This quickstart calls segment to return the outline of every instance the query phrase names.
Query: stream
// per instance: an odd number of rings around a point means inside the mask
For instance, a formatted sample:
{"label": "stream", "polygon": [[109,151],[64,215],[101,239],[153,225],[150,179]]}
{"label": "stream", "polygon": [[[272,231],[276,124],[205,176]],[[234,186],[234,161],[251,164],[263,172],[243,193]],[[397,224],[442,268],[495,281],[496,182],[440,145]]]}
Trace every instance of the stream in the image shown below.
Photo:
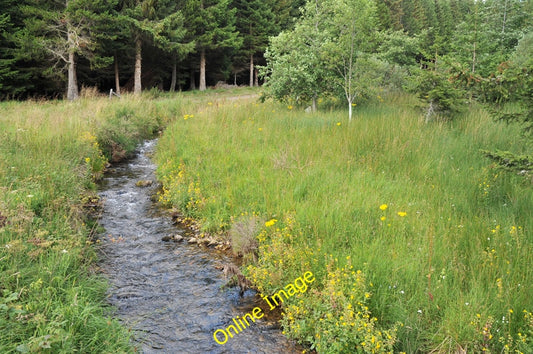
{"label": "stream", "polygon": [[170,235],[185,234],[186,230],[180,229],[173,225],[171,218],[159,209],[149,198],[156,192],[156,183],[147,187],[136,187],[136,182],[142,180],[156,181],[154,173],[156,167],[149,157],[155,149],[156,141],[150,140],[141,145],[134,158],[114,166],[106,175],[100,186],[100,193],[104,206],[99,222],[106,231],[100,236],[101,246],[101,267],[110,284],[107,301],[116,309],[115,316],[134,332],[134,344],[142,353],[296,353],[302,350],[283,336],[276,322],[262,318],[236,334],[223,345],[216,343],[212,334],[218,329],[224,329],[233,324],[232,319],[250,312],[259,302],[254,291],[246,291],[243,297],[239,296],[239,288],[221,289],[227,281],[219,269],[232,260],[229,256],[221,252],[185,242],[181,243],[163,242],[162,237]]}

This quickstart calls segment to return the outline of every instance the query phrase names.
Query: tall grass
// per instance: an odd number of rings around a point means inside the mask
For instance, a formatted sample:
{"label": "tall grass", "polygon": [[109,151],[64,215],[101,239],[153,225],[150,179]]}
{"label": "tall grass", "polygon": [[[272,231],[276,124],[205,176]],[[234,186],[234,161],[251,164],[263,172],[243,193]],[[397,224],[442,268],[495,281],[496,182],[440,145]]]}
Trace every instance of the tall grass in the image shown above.
{"label": "tall grass", "polygon": [[106,283],[97,273],[96,256],[94,248],[94,223],[87,219],[85,206],[94,202],[94,180],[100,177],[109,157],[117,150],[129,154],[141,139],[150,137],[173,118],[172,112],[179,104],[168,97],[157,100],[126,98],[122,100],[83,99],[74,103],[62,102],[5,102],[0,104],[0,353],[23,352],[131,352],[135,349],[129,344],[130,332],[109,316],[113,313],[104,304]]}
{"label": "tall grass", "polygon": [[[521,149],[518,129],[493,122],[481,108],[475,107],[454,122],[425,124],[414,109],[411,96],[390,96],[385,103],[358,107],[353,121],[348,123],[344,112],[331,111],[309,114],[280,105],[226,100],[183,109],[181,118],[166,130],[158,146],[159,177],[164,185],[161,200],[179,208],[185,215],[200,220],[204,230],[212,232],[230,230],[233,222],[247,215],[257,215],[267,222],[257,234],[259,259],[250,261],[245,270],[261,292],[270,293],[284,286],[308,270],[317,275],[318,285],[286,306],[284,323],[287,334],[310,344],[321,351],[380,351],[385,349],[398,351],[513,350],[530,351],[533,347],[532,297],[533,285],[532,263],[533,193],[530,184],[519,177],[497,171],[481,156],[480,149]],[[367,337],[357,335],[368,330]]]}

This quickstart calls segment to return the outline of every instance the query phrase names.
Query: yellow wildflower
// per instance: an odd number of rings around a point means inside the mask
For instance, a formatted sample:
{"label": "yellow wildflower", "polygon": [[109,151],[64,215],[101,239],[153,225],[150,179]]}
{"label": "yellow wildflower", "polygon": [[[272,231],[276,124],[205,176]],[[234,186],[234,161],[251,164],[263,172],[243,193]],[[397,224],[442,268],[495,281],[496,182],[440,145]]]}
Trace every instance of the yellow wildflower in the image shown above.
{"label": "yellow wildflower", "polygon": [[266,222],[265,221],[265,225],[266,227],[270,227],[274,225],[278,220],[276,219],[272,219],[270,220]]}

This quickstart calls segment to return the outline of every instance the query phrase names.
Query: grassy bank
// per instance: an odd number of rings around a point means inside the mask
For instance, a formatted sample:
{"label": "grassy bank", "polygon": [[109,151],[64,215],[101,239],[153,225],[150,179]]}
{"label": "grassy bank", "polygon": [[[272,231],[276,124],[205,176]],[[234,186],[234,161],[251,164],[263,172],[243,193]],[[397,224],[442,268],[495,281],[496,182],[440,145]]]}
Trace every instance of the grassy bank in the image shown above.
{"label": "grassy bank", "polygon": [[168,98],[150,100],[146,97],[140,100],[129,98],[111,101],[103,98],[83,99],[76,102],[0,102],[0,353],[19,352],[129,352],[133,350],[129,341],[130,333],[110,317],[111,311],[104,305],[106,282],[97,275],[93,234],[95,225],[86,216],[94,200],[95,180],[101,176],[108,159],[126,156],[140,140],[150,137],[169,121],[177,104],[175,100]]}
{"label": "grassy bank", "polygon": [[185,215],[199,220],[206,231],[225,231],[239,252],[246,257],[245,272],[263,294],[271,294],[310,270],[318,279],[307,293],[291,297],[285,304],[285,332],[323,352],[384,351],[454,351],[461,348],[473,351],[531,351],[533,347],[533,278],[532,265],[533,193],[530,182],[493,169],[480,153],[480,149],[521,149],[517,129],[492,121],[481,108],[473,108],[456,122],[423,124],[409,97],[387,97],[383,103],[356,108],[354,121],[348,124],[345,112],[332,111],[309,114],[285,106],[237,101],[205,101],[197,106],[182,107],[178,121],[167,129],[160,141],[157,155],[159,177],[164,184],[161,200],[180,209]]}

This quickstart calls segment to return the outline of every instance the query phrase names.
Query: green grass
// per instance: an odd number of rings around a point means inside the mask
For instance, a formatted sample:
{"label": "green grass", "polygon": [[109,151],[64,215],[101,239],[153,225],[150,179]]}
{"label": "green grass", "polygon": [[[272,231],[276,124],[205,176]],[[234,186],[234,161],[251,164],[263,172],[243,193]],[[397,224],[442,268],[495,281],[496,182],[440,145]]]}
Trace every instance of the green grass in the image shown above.
{"label": "green grass", "polygon": [[121,326],[117,320],[111,318],[112,311],[105,304],[106,283],[97,273],[96,256],[92,235],[95,225],[86,217],[87,211],[84,206],[95,191],[94,179],[101,177],[108,156],[119,150],[125,155],[133,150],[138,142],[151,136],[173,118],[172,112],[179,104],[169,97],[156,100],[125,98],[121,100],[85,99],[74,102],[0,102],[0,352],[61,352],[112,353],[133,351],[129,331]]}
{"label": "green grass", "polygon": [[356,108],[354,120],[348,124],[345,112],[332,110],[309,114],[274,103],[256,104],[257,89],[171,94],[149,92],[141,98],[125,97],[121,100],[85,99],[75,102],[0,102],[0,352],[30,351],[75,352],[132,352],[128,332],[109,316],[113,313],[104,304],[106,282],[96,275],[92,231],[94,224],[86,219],[83,205],[94,191],[93,179],[101,177],[107,159],[130,153],[139,140],[152,136],[169,124],[158,145],[159,178],[164,184],[161,199],[201,222],[204,231],[229,233],[233,226],[260,218],[261,226],[250,228],[259,242],[258,257],[249,256],[243,270],[262,293],[272,294],[309,270],[318,277],[305,294],[295,295],[284,307],[284,331],[322,352],[385,351],[453,351],[457,349],[530,352],[533,347],[532,251],[533,195],[530,182],[519,176],[498,172],[479,150],[523,150],[518,128],[493,122],[479,106],[453,122],[425,124],[413,107],[415,103],[410,96],[384,96],[385,102]]}
{"label": "green grass", "polygon": [[[205,231],[217,232],[231,229],[232,221],[257,214],[264,221],[278,219],[274,226],[263,226],[256,236],[260,242],[258,260],[245,266],[245,271],[261,292],[270,293],[284,286],[308,270],[317,275],[318,281],[311,290],[286,306],[285,332],[323,351],[367,351],[389,349],[408,352],[437,350],[452,351],[459,349],[502,351],[510,348],[527,352],[533,348],[533,324],[530,313],[533,309],[533,278],[532,265],[533,194],[530,181],[493,169],[479,150],[505,149],[520,152],[522,146],[517,128],[493,122],[481,108],[475,107],[454,122],[425,124],[409,96],[390,96],[382,103],[357,107],[354,120],[348,124],[345,112],[331,111],[309,114],[276,104],[226,100],[183,105],[182,117],[166,130],[158,146],[159,177],[165,186],[160,199],[178,208],[187,216],[200,220]],[[367,337],[356,335],[368,330]]]}

